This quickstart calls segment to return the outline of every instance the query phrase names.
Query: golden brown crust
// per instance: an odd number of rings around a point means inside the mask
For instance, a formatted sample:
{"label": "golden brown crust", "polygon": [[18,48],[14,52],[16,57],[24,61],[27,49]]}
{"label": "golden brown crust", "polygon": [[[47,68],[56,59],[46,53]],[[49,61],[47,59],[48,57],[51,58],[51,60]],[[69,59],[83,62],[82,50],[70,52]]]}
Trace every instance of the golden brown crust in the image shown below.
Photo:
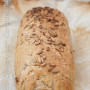
{"label": "golden brown crust", "polygon": [[0,0],[0,27],[4,26],[3,25],[4,15],[5,8],[4,4],[4,0]]}
{"label": "golden brown crust", "polygon": [[4,0],[0,0],[0,5],[4,5],[5,1],[4,3]]}
{"label": "golden brown crust", "polygon": [[70,35],[70,33],[67,21],[62,12],[59,12],[58,10],[47,7],[44,8],[40,7],[36,7],[38,8],[33,8],[33,9],[28,11],[24,16],[21,22],[21,24],[18,33],[17,48],[16,53],[15,68],[16,80],[16,84],[17,90],[73,90],[74,72],[74,67],[71,42]]}

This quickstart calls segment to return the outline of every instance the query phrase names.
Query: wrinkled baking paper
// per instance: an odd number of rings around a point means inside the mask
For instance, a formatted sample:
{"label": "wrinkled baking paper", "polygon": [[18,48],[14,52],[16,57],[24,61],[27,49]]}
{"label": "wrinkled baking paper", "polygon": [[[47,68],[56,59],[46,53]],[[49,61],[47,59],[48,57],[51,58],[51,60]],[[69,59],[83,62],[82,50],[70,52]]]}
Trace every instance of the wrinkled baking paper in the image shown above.
{"label": "wrinkled baking paper", "polygon": [[[21,0],[15,0],[11,2],[9,8],[8,6],[9,11],[7,11],[6,12],[8,12],[7,17],[8,15],[8,20],[5,19],[6,15],[5,17],[5,7],[6,6],[0,5],[0,90],[16,90],[15,83],[14,65],[16,46],[17,37],[17,33],[20,23],[20,21],[25,12],[30,9],[37,6],[47,6],[58,9],[64,13],[68,20],[69,25],[72,39],[72,44],[74,53],[75,71],[75,77],[74,90],[90,90],[90,3],[88,2],[81,2],[74,0],[73,1],[69,0],[64,1],[62,0],[40,0]],[[4,23],[7,21],[9,21],[8,26]]]}

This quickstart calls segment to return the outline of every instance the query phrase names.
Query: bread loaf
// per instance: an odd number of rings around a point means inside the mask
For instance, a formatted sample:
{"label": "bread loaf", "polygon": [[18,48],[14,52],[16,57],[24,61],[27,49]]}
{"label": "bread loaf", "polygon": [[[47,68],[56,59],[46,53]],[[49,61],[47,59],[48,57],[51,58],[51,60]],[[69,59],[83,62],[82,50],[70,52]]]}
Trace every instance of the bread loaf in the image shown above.
{"label": "bread loaf", "polygon": [[34,9],[27,11],[26,13],[21,21],[20,28],[19,26],[16,53],[15,68],[16,82],[16,86],[17,90],[73,90],[74,74],[74,66],[72,50],[70,34],[70,29],[69,31],[68,23],[65,17],[62,12],[61,12],[56,9],[54,9],[47,7],[41,8],[43,7],[32,8]]}

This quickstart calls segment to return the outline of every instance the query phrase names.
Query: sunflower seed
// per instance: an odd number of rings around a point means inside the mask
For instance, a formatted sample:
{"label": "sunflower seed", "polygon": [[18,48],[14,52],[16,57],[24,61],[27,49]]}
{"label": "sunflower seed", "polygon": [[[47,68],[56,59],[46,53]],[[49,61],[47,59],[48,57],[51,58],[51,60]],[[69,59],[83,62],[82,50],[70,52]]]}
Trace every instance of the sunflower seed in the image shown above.
{"label": "sunflower seed", "polygon": [[45,30],[40,30],[41,33],[45,33]]}
{"label": "sunflower seed", "polygon": [[48,38],[51,38],[50,34],[46,34],[47,39]]}
{"label": "sunflower seed", "polygon": [[21,41],[20,44],[21,46],[23,43],[23,41]]}
{"label": "sunflower seed", "polygon": [[34,38],[36,34],[34,33],[30,35],[30,38]]}
{"label": "sunflower seed", "polygon": [[33,59],[33,62],[36,63],[38,61],[35,59]]}
{"label": "sunflower seed", "polygon": [[57,37],[59,35],[56,33],[52,35],[54,36],[52,37]]}
{"label": "sunflower seed", "polygon": [[35,45],[39,45],[41,43],[40,40],[36,42],[35,41]]}
{"label": "sunflower seed", "polygon": [[36,37],[35,40],[37,42],[41,39],[38,37]]}
{"label": "sunflower seed", "polygon": [[65,26],[65,23],[62,22],[61,26]]}
{"label": "sunflower seed", "polygon": [[47,63],[45,62],[42,64],[40,65],[43,67],[47,65]]}
{"label": "sunflower seed", "polygon": [[45,60],[46,60],[46,56],[44,55],[41,57]]}
{"label": "sunflower seed", "polygon": [[42,61],[40,57],[38,60],[39,63],[42,63]]}
{"label": "sunflower seed", "polygon": [[53,19],[49,18],[48,21],[49,22]]}
{"label": "sunflower seed", "polygon": [[64,47],[62,46],[56,46],[56,48],[55,49],[60,52],[63,52],[64,51]]}
{"label": "sunflower seed", "polygon": [[38,50],[37,53],[39,56],[43,51],[42,50]]}
{"label": "sunflower seed", "polygon": [[23,70],[25,70],[27,66],[27,64],[24,64],[22,67]]}
{"label": "sunflower seed", "polygon": [[47,46],[46,51],[50,51],[50,48],[48,47]]}
{"label": "sunflower seed", "polygon": [[29,26],[27,25],[23,28],[25,29]]}
{"label": "sunflower seed", "polygon": [[55,74],[59,72],[59,70],[52,70],[52,73]]}
{"label": "sunflower seed", "polygon": [[51,38],[48,38],[47,41],[54,42]]}
{"label": "sunflower seed", "polygon": [[50,30],[47,32],[52,35],[52,31]]}
{"label": "sunflower seed", "polygon": [[51,71],[53,68],[54,67],[49,67],[48,71]]}
{"label": "sunflower seed", "polygon": [[15,81],[18,82],[19,82],[18,78],[16,77],[15,76]]}
{"label": "sunflower seed", "polygon": [[44,50],[44,47],[41,47],[42,50]]}
{"label": "sunflower seed", "polygon": [[57,65],[53,64],[50,63],[49,65],[52,67],[52,66],[55,67]]}
{"label": "sunflower seed", "polygon": [[31,39],[27,36],[29,35],[25,35],[25,40],[29,40]]}
{"label": "sunflower seed", "polygon": [[23,33],[20,35],[23,36]]}
{"label": "sunflower seed", "polygon": [[33,33],[34,32],[37,30],[33,29]]}
{"label": "sunflower seed", "polygon": [[34,21],[30,23],[30,25],[31,27],[34,23]]}
{"label": "sunflower seed", "polygon": [[55,30],[55,27],[52,27],[49,29],[54,30]]}
{"label": "sunflower seed", "polygon": [[34,36],[37,34],[35,33],[31,34]]}
{"label": "sunflower seed", "polygon": [[41,63],[44,63],[44,59],[42,57],[41,59]]}
{"label": "sunflower seed", "polygon": [[64,51],[64,47],[61,47],[60,50],[62,53]]}
{"label": "sunflower seed", "polygon": [[57,24],[54,25],[56,28],[60,26]]}
{"label": "sunflower seed", "polygon": [[50,41],[46,41],[46,45],[47,44],[51,45],[53,43]]}
{"label": "sunflower seed", "polygon": [[40,25],[39,28],[42,29],[42,25]]}

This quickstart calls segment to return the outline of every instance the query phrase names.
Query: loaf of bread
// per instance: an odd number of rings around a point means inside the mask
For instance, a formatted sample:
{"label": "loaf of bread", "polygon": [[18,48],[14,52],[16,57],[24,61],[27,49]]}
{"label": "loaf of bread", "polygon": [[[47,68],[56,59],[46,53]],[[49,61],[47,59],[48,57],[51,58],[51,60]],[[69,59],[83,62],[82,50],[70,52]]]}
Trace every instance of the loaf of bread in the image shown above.
{"label": "loaf of bread", "polygon": [[21,21],[20,27],[18,32],[16,52],[15,68],[15,72],[16,78],[15,77],[16,82],[16,86],[17,90],[73,90],[74,76],[74,66],[72,48],[70,34],[70,29],[69,31],[68,23],[65,17],[62,12],[61,12],[56,9],[54,9],[47,7],[41,8],[43,7],[32,8],[34,9],[27,11],[26,13]]}

